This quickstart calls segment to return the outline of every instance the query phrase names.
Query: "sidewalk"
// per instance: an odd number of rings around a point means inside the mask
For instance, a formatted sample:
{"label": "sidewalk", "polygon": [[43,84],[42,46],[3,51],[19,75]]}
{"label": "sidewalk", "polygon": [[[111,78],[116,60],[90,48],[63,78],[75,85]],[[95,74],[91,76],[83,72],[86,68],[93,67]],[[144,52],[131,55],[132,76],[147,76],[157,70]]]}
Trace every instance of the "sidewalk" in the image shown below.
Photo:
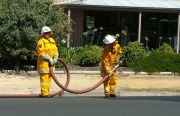
{"label": "sidewalk", "polygon": [[[175,76],[172,74],[167,72],[163,72],[157,75],[149,75],[145,74],[135,75],[131,73],[125,73],[118,76],[118,85],[116,91],[116,92],[118,95],[119,96],[180,96],[180,76]],[[65,91],[63,96],[104,96],[103,84],[101,86],[87,93],[81,94],[73,94]],[[86,75],[88,79],[88,77],[87,75],[91,75],[92,80],[87,80],[91,84],[87,84],[87,86],[91,86],[95,84],[96,81],[97,83],[100,79],[95,78],[96,74],[92,73],[94,74],[86,74]],[[70,89],[74,88],[76,90],[80,90],[84,89],[84,86],[79,85],[79,89],[77,86],[72,86],[70,82]],[[86,81],[81,80],[82,83],[86,84],[85,82]],[[70,74],[73,75],[80,75],[78,74]],[[72,80],[73,82],[76,80]]]}
{"label": "sidewalk", "polygon": [[[170,73],[163,73],[154,75],[140,74],[136,75],[129,72],[122,72],[124,73],[118,75],[118,85],[116,91],[119,97],[120,96],[180,96],[180,76],[176,76]],[[0,73],[0,94],[15,94],[19,93],[26,94],[36,94],[40,93],[40,90],[39,77],[36,72],[36,71],[19,75],[15,74]],[[82,90],[91,87],[101,80],[102,78],[97,70],[95,74],[91,71],[86,71],[86,73],[81,71],[74,73],[74,74],[70,71],[71,72],[70,77],[70,83],[68,87],[70,89],[78,90]],[[97,88],[87,93],[81,94],[73,94],[65,91],[63,96],[104,96],[104,94],[103,85],[101,85]],[[65,81],[67,76],[63,73],[58,74],[58,80],[64,84]],[[60,89],[52,80],[52,84],[51,89],[54,93]]]}

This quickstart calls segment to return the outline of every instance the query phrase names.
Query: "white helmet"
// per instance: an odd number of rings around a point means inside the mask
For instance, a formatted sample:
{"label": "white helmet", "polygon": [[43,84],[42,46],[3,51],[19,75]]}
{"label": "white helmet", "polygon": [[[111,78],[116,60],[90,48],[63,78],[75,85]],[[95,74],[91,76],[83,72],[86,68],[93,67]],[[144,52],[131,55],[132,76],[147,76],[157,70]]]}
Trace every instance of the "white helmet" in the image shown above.
{"label": "white helmet", "polygon": [[102,41],[106,44],[110,44],[113,43],[116,39],[112,36],[110,35],[106,35],[104,40]]}
{"label": "white helmet", "polygon": [[52,31],[48,26],[44,26],[41,30],[41,33],[42,35],[47,32],[52,32]]}

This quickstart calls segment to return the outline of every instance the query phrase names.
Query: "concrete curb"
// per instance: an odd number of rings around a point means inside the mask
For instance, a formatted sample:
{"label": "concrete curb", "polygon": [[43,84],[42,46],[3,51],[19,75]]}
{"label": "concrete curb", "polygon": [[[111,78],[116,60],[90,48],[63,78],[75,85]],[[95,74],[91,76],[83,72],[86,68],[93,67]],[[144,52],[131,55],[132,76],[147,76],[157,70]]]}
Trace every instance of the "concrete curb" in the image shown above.
{"label": "concrete curb", "polygon": [[[70,74],[100,74],[100,71],[70,71]],[[145,72],[141,72],[137,73],[133,71],[121,71],[120,74],[126,74],[131,75],[138,74],[143,75],[147,75],[149,74]],[[175,73],[169,72],[161,72],[157,73],[154,73],[154,75],[175,75]],[[59,74],[63,74],[67,72],[63,71],[55,71],[55,73]],[[27,73],[33,74],[38,72],[36,71],[29,71]]]}
{"label": "concrete curb", "polygon": [[[91,71],[85,70],[87,71],[83,70],[70,70],[70,74],[98,74],[99,76],[100,72],[101,71]],[[119,74],[124,74],[133,75],[137,74],[138,76],[138,74],[143,75],[148,75],[148,73],[144,72],[139,72],[137,73],[133,71],[119,71]],[[179,73],[169,72],[158,72],[156,73],[151,74],[153,75],[180,75]],[[20,71],[20,73],[24,73],[35,74],[38,72],[36,70],[22,71],[24,70]],[[64,70],[60,71],[55,71],[55,73],[59,74],[63,74],[67,72]],[[14,70],[3,70],[4,73],[16,72]]]}

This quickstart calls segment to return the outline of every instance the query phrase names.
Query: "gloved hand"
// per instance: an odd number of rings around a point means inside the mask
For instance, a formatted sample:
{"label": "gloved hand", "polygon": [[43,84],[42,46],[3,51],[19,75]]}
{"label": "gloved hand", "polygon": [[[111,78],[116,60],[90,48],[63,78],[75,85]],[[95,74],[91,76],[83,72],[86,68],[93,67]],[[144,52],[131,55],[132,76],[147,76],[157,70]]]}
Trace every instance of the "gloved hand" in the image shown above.
{"label": "gloved hand", "polygon": [[112,71],[108,71],[109,78],[110,77],[114,75],[114,72]]}
{"label": "gloved hand", "polygon": [[59,57],[59,53],[58,53],[56,54],[55,54],[53,58],[57,61],[58,57]]}
{"label": "gloved hand", "polygon": [[56,65],[54,64],[58,61],[55,59],[51,59],[53,58],[49,59],[49,61],[51,65]]}
{"label": "gloved hand", "polygon": [[44,56],[43,54],[41,58],[47,60],[53,59],[47,54],[44,54]]}
{"label": "gloved hand", "polygon": [[[49,55],[46,54],[42,55],[42,59],[48,60],[50,64],[50,65],[55,65],[55,63],[57,62],[57,58],[56,59],[52,59]],[[58,56],[57,57],[58,57]]]}

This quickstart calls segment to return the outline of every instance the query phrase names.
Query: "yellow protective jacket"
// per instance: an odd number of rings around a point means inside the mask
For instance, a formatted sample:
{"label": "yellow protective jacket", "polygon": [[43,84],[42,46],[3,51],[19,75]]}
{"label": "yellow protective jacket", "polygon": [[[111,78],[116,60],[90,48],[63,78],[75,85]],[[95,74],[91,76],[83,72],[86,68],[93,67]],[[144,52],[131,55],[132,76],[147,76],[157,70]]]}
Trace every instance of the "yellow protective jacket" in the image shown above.
{"label": "yellow protective jacket", "polygon": [[49,73],[49,61],[47,60],[42,59],[42,55],[48,54],[46,55],[49,55],[52,59],[57,53],[58,55],[58,49],[55,42],[53,38],[46,39],[42,37],[38,42],[36,47],[37,59],[37,71],[40,73]]}
{"label": "yellow protective jacket", "polygon": [[119,46],[118,41],[115,41],[113,44],[113,48],[112,52],[111,49],[107,46],[104,47],[102,54],[101,67],[100,69],[101,73],[105,74],[105,75],[109,74],[109,72],[113,70],[114,66],[116,65],[115,60],[118,58],[120,58],[120,56],[122,53],[122,51],[120,45]]}

